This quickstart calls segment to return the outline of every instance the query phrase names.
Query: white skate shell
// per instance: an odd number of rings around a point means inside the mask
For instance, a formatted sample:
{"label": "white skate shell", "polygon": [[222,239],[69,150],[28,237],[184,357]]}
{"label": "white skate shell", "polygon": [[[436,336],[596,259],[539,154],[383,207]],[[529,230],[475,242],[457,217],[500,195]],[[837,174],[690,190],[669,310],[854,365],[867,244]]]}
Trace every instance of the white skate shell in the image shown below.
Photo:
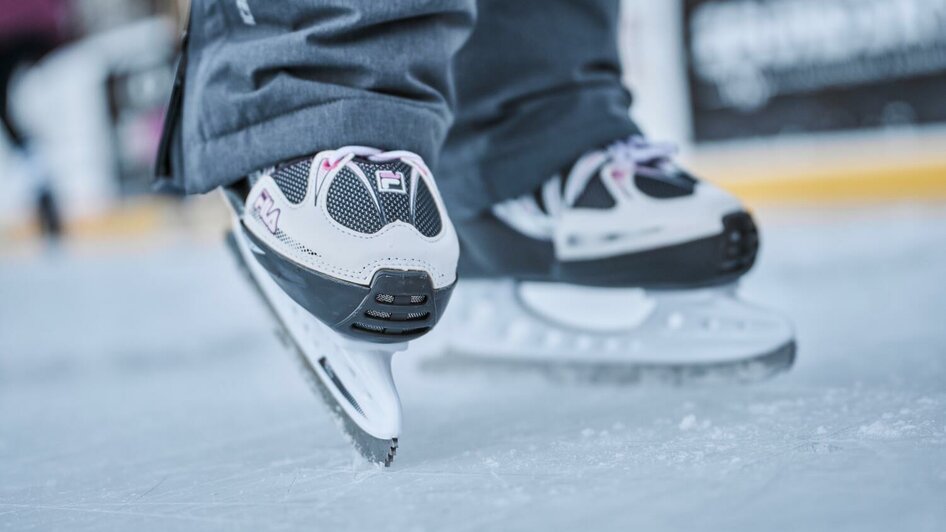
{"label": "white skate shell", "polygon": [[447,332],[447,355],[432,365],[499,365],[511,369],[543,369],[557,375],[604,381],[632,382],[650,378],[675,382],[715,378],[757,381],[791,367],[795,352],[794,331],[791,322],[780,315],[737,299],[734,286],[677,291],[601,288],[551,283],[518,282],[510,280],[460,281],[445,320]]}

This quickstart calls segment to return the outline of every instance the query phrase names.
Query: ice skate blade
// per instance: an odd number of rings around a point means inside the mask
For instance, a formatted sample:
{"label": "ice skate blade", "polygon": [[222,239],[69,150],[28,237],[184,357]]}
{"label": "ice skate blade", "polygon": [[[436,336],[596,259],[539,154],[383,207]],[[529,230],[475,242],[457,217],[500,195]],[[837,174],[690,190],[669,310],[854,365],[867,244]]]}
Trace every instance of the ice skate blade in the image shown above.
{"label": "ice skate blade", "polygon": [[[250,282],[271,315],[276,326],[277,338],[292,351],[305,379],[309,385],[323,400],[334,420],[355,448],[367,461],[387,467],[391,465],[395,457],[398,444],[398,436],[380,438],[364,429],[346,412],[346,408],[331,390],[324,380],[333,381],[332,376],[323,363],[323,369],[317,369],[281,320],[277,311],[256,278],[252,274],[233,232],[228,232],[226,239],[228,247],[235,258],[239,269]],[[354,404],[356,409],[361,409],[336,378],[335,386],[349,402]],[[404,346],[390,346],[395,350]],[[324,362],[324,357],[318,362]]]}
{"label": "ice skate blade", "polygon": [[343,407],[319,377],[318,372],[293,341],[292,349],[303,371],[305,377],[311,389],[319,394],[325,402],[333,418],[358,452],[369,462],[389,467],[393,463],[398,445],[398,437],[378,438],[364,430],[348,416],[346,415]]}
{"label": "ice skate blade", "polygon": [[536,371],[565,380],[624,383],[651,382],[673,384],[706,381],[754,382],[768,378],[792,367],[795,356],[795,334],[790,321],[777,313],[738,299],[734,286],[684,291],[655,291],[585,287],[573,285],[492,280],[468,282],[459,286],[457,299],[447,320],[449,330],[443,359],[428,361],[427,367],[499,368]]}
{"label": "ice skate blade", "polygon": [[723,383],[749,384],[766,380],[788,371],[794,364],[796,353],[796,343],[792,341],[770,352],[739,361],[696,364],[621,363],[610,362],[600,363],[585,363],[573,361],[547,361],[515,359],[510,357],[485,356],[449,350],[444,356],[427,360],[422,363],[422,368],[434,371],[464,372],[473,371],[541,374],[556,382],[626,385],[651,384],[671,386]]}

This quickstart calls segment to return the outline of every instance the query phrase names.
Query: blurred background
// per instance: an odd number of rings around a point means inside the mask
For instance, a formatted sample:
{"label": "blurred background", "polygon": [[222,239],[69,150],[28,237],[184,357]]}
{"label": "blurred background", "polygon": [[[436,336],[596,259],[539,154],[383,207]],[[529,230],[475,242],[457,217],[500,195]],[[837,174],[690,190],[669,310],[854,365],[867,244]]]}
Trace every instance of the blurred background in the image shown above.
{"label": "blurred background", "polygon": [[159,225],[144,220],[153,216],[156,201],[149,196],[153,162],[173,73],[181,15],[185,7],[172,0],[41,0],[34,2],[6,0],[0,9],[0,44],[2,48],[6,113],[3,118],[9,124],[0,135],[0,169],[6,191],[0,204],[3,248],[8,249],[36,239],[43,233],[60,232],[69,237],[99,236],[107,238],[117,232],[157,230]]}
{"label": "blurred background", "polygon": [[762,230],[762,259],[742,283],[743,296],[786,312],[798,325],[799,355],[792,373],[761,385],[688,389],[616,388],[425,373],[414,361],[436,351],[436,334],[394,361],[407,417],[397,467],[386,473],[361,469],[273,336],[267,318],[223,251],[227,213],[218,195],[183,199],[151,193],[151,170],[172,78],[186,0],[0,0],[0,44],[12,130],[0,133],[0,529],[123,530],[157,522],[164,529],[284,529],[319,522],[329,529],[527,529],[542,515],[551,529],[693,529],[694,525],[727,530],[946,530],[946,179],[946,0],[624,0],[621,46],[635,102],[632,112],[650,138],[678,142],[687,168],[737,193],[754,209]]}
{"label": "blurred background", "polygon": [[[764,203],[883,202],[946,197],[946,13],[942,0],[771,0],[664,1],[625,0],[622,40],[628,82],[637,97],[632,113],[652,138],[676,141],[683,149],[683,161],[701,175],[727,186],[755,206]],[[14,143],[7,130],[0,137],[0,168],[5,192],[0,198],[0,242],[5,251],[33,242],[50,223],[70,238],[105,238],[132,233],[149,234],[218,221],[223,210],[182,207],[179,201],[150,195],[150,175],[173,70],[185,0],[5,0],[2,18],[4,68],[9,71],[8,114],[20,139]]]}

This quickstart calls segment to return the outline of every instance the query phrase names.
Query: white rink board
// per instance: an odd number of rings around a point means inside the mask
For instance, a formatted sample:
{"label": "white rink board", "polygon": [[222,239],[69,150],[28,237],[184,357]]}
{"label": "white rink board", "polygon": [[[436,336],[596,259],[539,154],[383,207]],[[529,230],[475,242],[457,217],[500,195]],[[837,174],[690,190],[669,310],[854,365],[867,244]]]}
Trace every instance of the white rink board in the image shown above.
{"label": "white rink board", "polygon": [[746,283],[746,294],[797,317],[800,352],[795,371],[774,381],[748,386],[598,388],[519,375],[426,373],[408,356],[400,356],[396,375],[404,395],[405,427],[395,466],[385,471],[360,463],[302,381],[291,357],[272,336],[266,316],[220,246],[194,243],[140,253],[116,250],[0,260],[0,530],[140,531],[161,530],[672,530],[943,530],[946,526],[946,287],[946,209],[907,205],[878,212],[762,212],[763,258]]}

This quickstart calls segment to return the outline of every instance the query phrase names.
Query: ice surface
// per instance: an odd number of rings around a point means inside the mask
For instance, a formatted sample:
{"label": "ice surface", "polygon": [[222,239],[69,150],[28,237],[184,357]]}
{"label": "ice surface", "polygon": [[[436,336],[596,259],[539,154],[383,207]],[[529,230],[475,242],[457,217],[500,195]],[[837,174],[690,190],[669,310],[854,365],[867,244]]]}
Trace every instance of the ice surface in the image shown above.
{"label": "ice surface", "polygon": [[269,322],[220,246],[199,242],[158,248],[61,252],[56,256],[4,257],[0,266],[0,530],[431,530],[945,530],[946,519],[946,208],[906,206],[877,212],[761,212],[765,240],[762,262],[746,281],[746,296],[785,310],[797,319],[800,351],[795,371],[774,381],[746,386],[659,387],[595,387],[518,375],[420,371],[416,359],[436,350],[436,337],[397,362],[397,376],[404,399],[405,425],[394,467],[382,471],[359,461],[296,371],[293,359],[270,333]]}

